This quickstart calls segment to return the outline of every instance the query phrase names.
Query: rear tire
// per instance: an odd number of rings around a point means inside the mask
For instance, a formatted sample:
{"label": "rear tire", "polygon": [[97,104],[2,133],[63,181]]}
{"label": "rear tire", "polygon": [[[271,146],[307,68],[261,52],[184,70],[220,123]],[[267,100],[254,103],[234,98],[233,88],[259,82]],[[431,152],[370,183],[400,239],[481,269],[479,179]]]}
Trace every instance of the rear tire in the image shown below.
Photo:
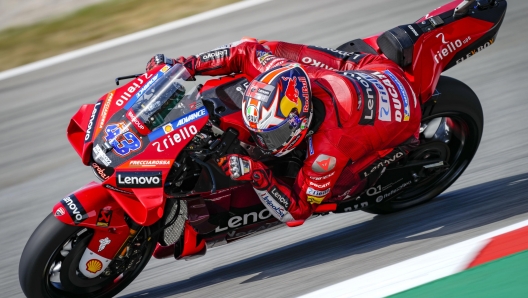
{"label": "rear tire", "polygon": [[436,118],[445,118],[452,124],[453,138],[446,144],[450,151],[445,154],[441,144],[429,141],[421,136],[421,145],[414,149],[408,156],[412,159],[426,159],[428,155],[436,155],[445,156],[450,167],[444,172],[427,177],[417,183],[396,198],[379,204],[367,207],[363,211],[376,214],[387,214],[403,210],[426,202],[434,198],[443,192],[457,180],[467,167],[477,151],[483,131],[483,111],[479,100],[475,93],[465,84],[453,78],[442,76],[439,81],[437,88],[440,94],[437,98],[432,99],[424,104],[425,113],[422,117],[422,123],[427,123]]}
{"label": "rear tire", "polygon": [[[136,278],[148,262],[156,245],[156,240],[152,239],[147,243],[141,254],[142,258],[135,267],[118,276],[100,277],[85,280],[92,285],[88,287],[78,287],[72,290],[72,282],[63,279],[69,275],[61,272],[65,270],[76,272],[76,268],[60,268],[58,273],[62,279],[58,284],[52,276],[52,269],[57,267],[58,259],[62,260],[62,265],[67,264],[68,254],[61,258],[61,256],[69,242],[74,243],[70,249],[70,254],[83,252],[92,235],[91,230],[85,228],[67,225],[58,220],[50,213],[32,234],[23,250],[19,266],[19,279],[22,290],[28,298],[39,297],[53,298],[72,297],[82,298],[87,297],[113,297],[121,291]],[[98,279],[101,283],[97,284]],[[79,240],[71,241],[78,238]]]}

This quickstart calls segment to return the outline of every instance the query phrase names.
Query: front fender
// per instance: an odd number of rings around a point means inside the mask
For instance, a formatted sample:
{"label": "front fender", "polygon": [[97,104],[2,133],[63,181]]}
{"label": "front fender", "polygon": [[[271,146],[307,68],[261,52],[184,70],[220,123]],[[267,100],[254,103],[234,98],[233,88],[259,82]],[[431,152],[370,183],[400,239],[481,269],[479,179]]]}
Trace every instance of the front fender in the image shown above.
{"label": "front fender", "polygon": [[65,224],[74,226],[85,227],[93,230],[94,234],[87,248],[95,254],[93,258],[103,257],[105,261],[113,259],[130,234],[130,229],[125,220],[125,213],[123,209],[114,199],[110,194],[110,190],[106,189],[100,183],[92,182],[75,191],[64,198],[53,207],[53,214],[57,219]]}

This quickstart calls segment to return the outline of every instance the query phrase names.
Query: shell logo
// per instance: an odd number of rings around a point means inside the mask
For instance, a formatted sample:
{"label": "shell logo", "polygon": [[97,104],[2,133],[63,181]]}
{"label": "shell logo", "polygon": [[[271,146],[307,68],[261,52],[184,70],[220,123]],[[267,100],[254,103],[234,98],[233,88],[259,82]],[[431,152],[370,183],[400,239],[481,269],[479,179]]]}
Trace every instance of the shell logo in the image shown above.
{"label": "shell logo", "polygon": [[163,125],[163,130],[165,133],[166,134],[167,134],[173,131],[174,129],[171,123],[168,124],[164,126]]}
{"label": "shell logo", "polygon": [[86,270],[91,273],[96,273],[102,269],[103,265],[101,261],[96,259],[90,259],[86,264]]}

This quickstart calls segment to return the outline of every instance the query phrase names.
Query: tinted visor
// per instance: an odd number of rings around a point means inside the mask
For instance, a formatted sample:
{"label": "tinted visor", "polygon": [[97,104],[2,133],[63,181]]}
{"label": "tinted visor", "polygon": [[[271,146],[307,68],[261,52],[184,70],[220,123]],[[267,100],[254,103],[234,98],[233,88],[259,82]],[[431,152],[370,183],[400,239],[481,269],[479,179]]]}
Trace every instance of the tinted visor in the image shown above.
{"label": "tinted visor", "polygon": [[281,148],[289,142],[294,133],[298,129],[298,124],[293,125],[289,124],[291,123],[287,120],[280,125],[276,126],[269,130],[265,131],[257,132],[249,130],[256,144],[261,148],[268,151],[273,151]]}

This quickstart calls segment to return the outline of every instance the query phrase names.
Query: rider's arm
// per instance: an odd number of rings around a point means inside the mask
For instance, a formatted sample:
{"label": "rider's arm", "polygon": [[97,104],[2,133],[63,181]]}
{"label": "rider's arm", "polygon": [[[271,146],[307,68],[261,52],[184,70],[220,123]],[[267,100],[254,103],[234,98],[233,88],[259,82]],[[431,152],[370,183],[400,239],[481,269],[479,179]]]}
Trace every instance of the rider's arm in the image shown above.
{"label": "rider's arm", "polygon": [[315,207],[326,199],[332,196],[332,189],[344,168],[351,159],[343,154],[333,146],[323,133],[317,133],[308,139],[308,156],[292,187],[274,177],[270,169],[262,163],[245,156],[231,155],[227,157],[228,162],[223,165],[224,171],[234,179],[250,181],[260,200],[273,215],[283,222],[302,221],[311,216]]}
{"label": "rider's arm", "polygon": [[269,50],[263,47],[259,42],[248,40],[242,40],[213,50],[186,58],[184,64],[192,75],[209,75],[213,76],[222,75],[226,75],[236,73],[243,73],[248,75],[254,77],[267,70],[275,66],[290,62],[286,59],[282,58],[278,58],[272,55]]}
{"label": "rider's arm", "polygon": [[338,70],[342,71],[358,69],[362,68],[370,64],[381,63],[385,63],[387,59],[382,56],[356,52],[352,53],[329,48],[290,43],[278,41],[269,41],[262,44],[270,50],[275,56],[283,58],[313,66],[331,70]]}

